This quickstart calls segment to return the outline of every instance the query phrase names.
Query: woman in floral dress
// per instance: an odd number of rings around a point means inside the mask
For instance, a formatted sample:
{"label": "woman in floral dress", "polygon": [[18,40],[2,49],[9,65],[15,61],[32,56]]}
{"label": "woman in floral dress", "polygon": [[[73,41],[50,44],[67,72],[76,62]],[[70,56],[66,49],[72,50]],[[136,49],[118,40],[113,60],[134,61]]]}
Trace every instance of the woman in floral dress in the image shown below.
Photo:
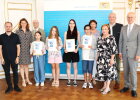
{"label": "woman in floral dress", "polygon": [[109,88],[110,84],[111,80],[112,80],[116,79],[117,75],[116,69],[115,65],[116,67],[115,55],[117,52],[117,47],[115,39],[112,35],[109,34],[110,30],[109,25],[106,24],[101,27],[102,31],[102,36],[98,38],[97,43],[98,58],[97,59],[97,69],[96,80],[99,81],[103,81],[104,83],[104,85],[102,89],[99,90],[103,93],[101,94],[108,94],[106,93],[110,92],[110,86]]}

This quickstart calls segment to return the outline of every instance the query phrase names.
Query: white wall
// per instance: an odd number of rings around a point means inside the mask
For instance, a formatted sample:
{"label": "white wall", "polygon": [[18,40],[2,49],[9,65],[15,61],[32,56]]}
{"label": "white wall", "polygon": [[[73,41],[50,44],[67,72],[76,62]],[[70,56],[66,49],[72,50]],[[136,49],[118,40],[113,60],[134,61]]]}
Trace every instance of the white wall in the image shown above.
{"label": "white wall", "polygon": [[38,19],[40,23],[40,27],[44,29],[44,0],[35,0],[36,2],[36,13],[37,11],[36,15],[36,19]]}
{"label": "white wall", "polygon": [[0,33],[1,35],[4,31],[4,26],[3,25],[5,21],[4,14],[4,0],[0,0]]}
{"label": "white wall", "polygon": [[93,10],[98,9],[99,1],[100,0],[43,0],[45,1],[44,4],[44,10],[47,11],[55,11],[60,10],[58,11],[65,10]]}
{"label": "white wall", "polygon": [[[43,28],[44,26],[44,12],[43,8],[44,10],[44,5],[43,0],[0,0],[0,33],[1,35],[4,31],[5,33],[4,26],[5,21],[11,21],[13,23],[13,27],[15,27],[16,26],[16,28],[14,30],[17,28],[17,23],[18,24],[20,19],[23,18],[27,18],[28,21],[30,25],[30,29],[32,30],[32,20],[37,19],[40,21],[40,27]],[[0,64],[0,78],[3,78],[4,76],[4,74],[2,66]],[[31,63],[30,68],[30,70],[33,70],[33,66]],[[30,9],[32,10],[29,10]]]}

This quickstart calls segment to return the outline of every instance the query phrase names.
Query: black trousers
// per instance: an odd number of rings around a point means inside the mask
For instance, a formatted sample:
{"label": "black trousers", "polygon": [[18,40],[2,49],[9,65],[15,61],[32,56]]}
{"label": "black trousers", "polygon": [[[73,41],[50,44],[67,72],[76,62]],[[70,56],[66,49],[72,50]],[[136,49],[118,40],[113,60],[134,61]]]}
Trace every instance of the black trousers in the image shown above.
{"label": "black trousers", "polygon": [[7,59],[5,59],[5,63],[3,66],[2,64],[5,74],[6,81],[9,88],[12,88],[12,84],[10,74],[10,66],[12,69],[13,73],[13,77],[14,87],[17,87],[18,85],[18,66],[19,65],[15,64],[15,61]]}

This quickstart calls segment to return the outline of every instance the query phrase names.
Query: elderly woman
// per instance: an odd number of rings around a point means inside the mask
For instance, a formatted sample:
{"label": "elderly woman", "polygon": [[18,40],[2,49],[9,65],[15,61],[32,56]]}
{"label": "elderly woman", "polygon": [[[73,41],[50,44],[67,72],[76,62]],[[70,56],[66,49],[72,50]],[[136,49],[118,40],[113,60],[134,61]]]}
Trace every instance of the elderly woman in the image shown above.
{"label": "elderly woman", "polygon": [[108,94],[106,93],[110,92],[110,84],[111,80],[112,80],[116,79],[117,75],[116,68],[116,64],[115,55],[117,52],[117,48],[116,50],[117,46],[115,40],[115,38],[113,36],[109,34],[110,30],[109,25],[106,24],[101,27],[102,31],[102,36],[98,38],[97,43],[98,58],[97,59],[97,69],[96,80],[99,81],[103,81],[104,83],[104,85],[102,89],[99,90],[103,93],[101,94]]}

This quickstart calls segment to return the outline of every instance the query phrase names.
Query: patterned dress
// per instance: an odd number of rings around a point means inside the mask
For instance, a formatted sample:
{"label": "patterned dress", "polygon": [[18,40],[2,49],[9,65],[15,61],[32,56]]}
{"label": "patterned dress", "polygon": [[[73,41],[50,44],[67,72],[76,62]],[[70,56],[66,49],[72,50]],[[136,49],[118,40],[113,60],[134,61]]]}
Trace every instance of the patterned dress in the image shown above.
{"label": "patterned dress", "polygon": [[117,53],[117,46],[115,40],[115,38],[111,35],[108,37],[103,39],[102,37],[99,37],[97,41],[97,48],[98,54],[97,65],[97,69],[96,80],[99,81],[103,81],[112,80],[116,79],[117,75],[116,68],[116,61],[114,58],[115,63],[115,65],[114,63],[111,67],[110,65],[111,55],[113,55]]}
{"label": "patterned dress", "polygon": [[21,47],[20,51],[19,64],[23,65],[27,64],[31,64],[30,53],[30,44],[32,41],[32,35],[31,31],[27,31],[24,33],[22,29],[20,29],[16,31],[16,33],[19,37],[21,44],[20,49]]}

